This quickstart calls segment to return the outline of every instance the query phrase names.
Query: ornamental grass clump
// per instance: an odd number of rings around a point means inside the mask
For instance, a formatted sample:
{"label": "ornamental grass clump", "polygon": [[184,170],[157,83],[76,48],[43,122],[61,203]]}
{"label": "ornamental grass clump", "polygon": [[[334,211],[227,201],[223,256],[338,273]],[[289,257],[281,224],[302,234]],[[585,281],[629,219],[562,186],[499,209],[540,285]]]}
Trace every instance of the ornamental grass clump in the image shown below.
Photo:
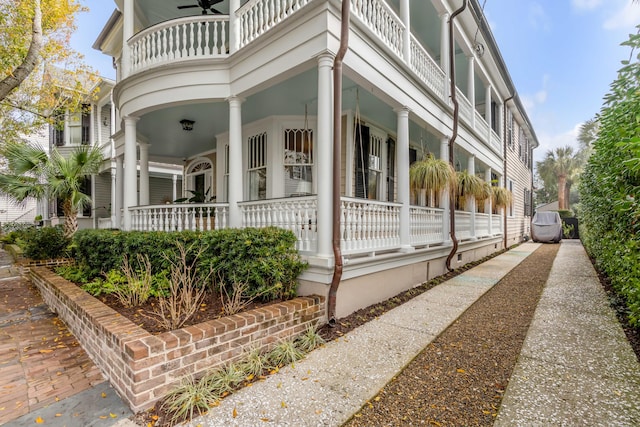
{"label": "ornamental grass clump", "polygon": [[164,399],[160,408],[169,415],[168,421],[170,425],[174,425],[197,416],[206,414],[211,406],[220,399],[220,395],[210,388],[206,382],[196,380],[193,376],[187,376],[179,386],[170,391]]}
{"label": "ornamental grass clump", "polygon": [[324,344],[325,341],[318,332],[316,325],[309,325],[303,334],[298,337],[296,342],[297,346],[302,352],[307,353]]}
{"label": "ornamental grass clump", "polygon": [[304,353],[296,344],[294,340],[288,339],[290,340],[280,340],[276,346],[269,352],[268,357],[269,362],[272,368],[279,368],[283,366],[288,365],[304,357]]}

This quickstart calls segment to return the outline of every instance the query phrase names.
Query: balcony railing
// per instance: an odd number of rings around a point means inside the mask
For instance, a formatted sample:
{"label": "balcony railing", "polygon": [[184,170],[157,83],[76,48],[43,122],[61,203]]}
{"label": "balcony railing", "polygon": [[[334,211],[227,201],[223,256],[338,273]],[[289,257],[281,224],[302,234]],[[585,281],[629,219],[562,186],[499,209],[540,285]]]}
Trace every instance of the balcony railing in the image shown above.
{"label": "balcony railing", "polygon": [[130,208],[132,225],[132,230],[147,231],[181,231],[185,230],[202,231],[224,228],[227,226],[228,214],[228,204],[168,204],[166,205],[159,205],[139,206]]}
{"label": "balcony railing", "polygon": [[492,231],[494,235],[502,233],[503,225],[503,219],[502,215],[497,214],[493,214],[491,219],[492,223]]}
{"label": "balcony railing", "polygon": [[400,247],[400,212],[401,204],[386,202],[381,202],[364,199],[341,197],[341,243],[342,253],[346,255],[358,253],[373,253],[377,251],[396,249]]}
{"label": "balcony railing", "polygon": [[385,45],[401,57],[403,50],[403,35],[406,28],[400,19],[391,8],[386,1],[376,0],[351,0],[351,11],[357,16],[382,40]]}
{"label": "balcony railing", "polygon": [[229,17],[225,15],[207,15],[176,19],[158,24],[144,30],[132,37],[129,43],[131,47],[131,72],[133,73],[151,66],[169,63],[178,60],[227,57],[228,53],[229,27]]}
{"label": "balcony railing", "polygon": [[240,27],[240,34],[239,47],[242,48],[272,28],[310,2],[312,0],[250,0],[237,11],[236,15],[238,19]]}
{"label": "balcony railing", "polygon": [[490,219],[490,215],[483,213],[475,213],[475,233],[476,237],[485,237],[490,235],[489,229]]}
{"label": "balcony railing", "polygon": [[444,100],[445,92],[445,74],[431,56],[419,42],[411,34],[411,68],[434,93],[439,99]]}
{"label": "balcony railing", "polygon": [[413,206],[410,209],[410,245],[417,246],[429,245],[442,243],[445,238],[444,234],[443,209]]}
{"label": "balcony railing", "polygon": [[317,247],[317,196],[311,196],[298,198],[276,199],[239,203],[242,213],[242,227],[254,227],[259,228],[272,226],[286,229],[292,231],[297,238],[296,249],[302,252],[315,252]]}
{"label": "balcony railing", "polygon": [[473,237],[471,233],[471,213],[466,211],[455,211],[455,224],[456,238],[459,240],[464,240],[469,239]]}

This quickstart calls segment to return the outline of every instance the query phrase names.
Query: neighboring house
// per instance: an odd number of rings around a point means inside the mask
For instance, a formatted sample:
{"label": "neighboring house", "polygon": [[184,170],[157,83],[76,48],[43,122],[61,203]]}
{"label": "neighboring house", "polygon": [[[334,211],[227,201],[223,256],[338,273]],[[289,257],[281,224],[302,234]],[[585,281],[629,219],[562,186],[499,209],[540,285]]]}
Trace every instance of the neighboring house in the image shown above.
{"label": "neighboring house", "polygon": [[[456,94],[460,109],[453,165],[513,191],[514,203],[505,212],[486,203],[455,211],[455,231],[461,243],[453,257],[452,268],[480,258],[519,241],[527,234],[531,202],[531,159],[537,140],[477,0],[454,20],[454,45],[448,45],[448,20],[460,1],[350,0],[349,44],[343,67],[341,170],[332,169],[333,90],[332,70],[341,39],[340,0],[223,0],[208,10],[178,7],[197,3],[193,0],[116,0],[116,9],[93,46],[113,58],[118,70],[112,98],[119,116],[113,129],[113,224],[122,224],[122,229],[171,230],[274,225],[292,230],[298,238],[298,249],[310,265],[300,278],[300,293],[328,295],[335,262],[332,247],[332,177],[340,173],[340,232],[344,269],[337,295],[336,317],[341,317],[445,272],[445,260],[452,250],[447,196],[431,197],[409,194],[409,164],[430,152],[448,160],[448,146],[454,125],[450,80],[449,53],[454,54]],[[200,204],[155,204],[167,192],[154,187],[152,164],[184,164],[184,194]]]}
{"label": "neighboring house", "polygon": [[[45,208],[43,203],[38,203],[37,199],[29,198],[20,203],[16,203],[11,197],[0,191],[0,224],[4,224],[9,222],[34,223],[35,217],[43,214]],[[48,138],[47,127],[46,125],[23,138],[28,142],[44,149],[48,149]]]}
{"label": "neighboring house", "polygon": [[[112,207],[116,206],[115,176],[116,162],[114,141],[111,137],[115,132],[117,117],[115,106],[111,98],[115,81],[99,77],[93,87],[87,89],[88,95],[81,111],[75,113],[61,112],[59,122],[49,127],[49,150],[55,149],[64,155],[83,145],[94,145],[100,147],[105,159],[100,174],[87,178],[82,192],[91,196],[92,204],[78,213],[78,224],[80,229],[93,228],[118,228],[113,224],[118,224],[115,211]],[[154,197],[150,199],[153,203],[163,203],[176,194],[182,194],[181,181],[178,176],[182,174],[182,165],[157,164],[150,163],[149,167],[150,173],[149,181],[154,189]],[[48,218],[54,225],[62,222],[62,207],[53,200],[43,204],[43,218]]]}
{"label": "neighboring house", "polygon": [[549,203],[541,205],[536,208],[536,211],[540,212],[555,211],[559,211],[559,203],[558,201],[554,201]]}

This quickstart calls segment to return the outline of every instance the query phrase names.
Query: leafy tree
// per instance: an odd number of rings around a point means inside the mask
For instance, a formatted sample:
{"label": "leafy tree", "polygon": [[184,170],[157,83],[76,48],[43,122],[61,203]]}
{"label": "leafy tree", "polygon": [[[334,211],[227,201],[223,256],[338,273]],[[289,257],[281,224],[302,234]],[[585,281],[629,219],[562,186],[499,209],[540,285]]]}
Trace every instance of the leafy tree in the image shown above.
{"label": "leafy tree", "polygon": [[1,0],[0,5],[0,58],[0,136],[0,141],[14,140],[31,132],[47,122],[53,122],[56,112],[79,108],[81,100],[87,95],[83,88],[89,87],[95,78],[88,67],[82,64],[82,56],[71,49],[69,44],[70,36],[76,28],[74,21],[76,14],[84,10],[78,0]]}
{"label": "leafy tree", "polygon": [[15,141],[7,143],[0,152],[6,159],[6,171],[0,174],[0,189],[17,202],[21,202],[30,196],[39,200],[50,198],[60,199],[65,218],[64,229],[65,236],[70,237],[75,233],[78,227],[77,220],[78,210],[85,206],[89,206],[91,201],[90,197],[81,191],[85,177],[99,172],[99,168],[103,159],[102,154],[98,147],[88,146],[81,146],[75,149],[70,155],[63,156],[55,148],[49,155],[42,149],[35,145]]}
{"label": "leafy tree", "polygon": [[553,183],[555,179],[559,209],[564,210],[568,210],[568,192],[567,185],[568,181],[572,183],[579,165],[577,158],[574,153],[573,147],[569,146],[559,147],[554,150],[547,151],[543,160],[536,162],[536,168],[546,187],[548,183]]}
{"label": "leafy tree", "polygon": [[614,289],[624,297],[628,306],[631,320],[636,326],[640,324],[640,237],[640,57],[636,52],[640,47],[640,35],[634,34],[623,44],[631,48],[630,60],[624,61],[617,78],[611,85],[598,119],[600,126],[593,150],[582,175],[580,186],[582,213],[580,234],[588,251],[596,260],[598,266],[610,277]]}

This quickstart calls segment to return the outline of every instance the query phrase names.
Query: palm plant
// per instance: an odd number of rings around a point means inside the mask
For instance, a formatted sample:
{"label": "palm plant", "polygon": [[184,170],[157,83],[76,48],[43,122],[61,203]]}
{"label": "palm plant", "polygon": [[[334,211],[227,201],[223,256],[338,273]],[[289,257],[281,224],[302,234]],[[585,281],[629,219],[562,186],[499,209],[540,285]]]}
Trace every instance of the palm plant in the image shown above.
{"label": "palm plant", "polygon": [[547,150],[545,157],[542,161],[536,163],[537,172],[546,184],[554,179],[557,186],[557,193],[559,209],[564,210],[568,208],[566,194],[567,182],[579,166],[577,156],[574,155],[573,147],[568,146],[564,147],[559,147],[554,150]]}
{"label": "palm plant", "polygon": [[466,170],[462,171],[456,173],[456,180],[457,184],[456,189],[457,189],[456,194],[461,205],[465,204],[466,200],[470,198],[483,200],[484,194],[484,183],[480,178],[475,175],[470,173]]}
{"label": "palm plant", "polygon": [[79,210],[91,204],[91,198],[80,190],[86,176],[98,173],[103,157],[101,152],[97,147],[83,146],[77,148],[66,158],[55,149],[49,155],[41,148],[32,144],[20,142],[8,142],[0,151],[6,161],[6,170],[0,174],[0,189],[15,201],[19,203],[30,197],[40,200],[47,198],[60,198],[65,219],[64,226],[64,235],[70,238],[78,229],[77,216]]}
{"label": "palm plant", "polygon": [[480,202],[485,201],[491,198],[493,194],[491,185],[489,182],[483,181],[482,182],[482,188],[481,192],[477,195],[476,196],[476,200]]}
{"label": "palm plant", "polygon": [[423,159],[412,164],[409,171],[409,176],[411,189],[416,192],[425,189],[430,192],[436,193],[446,189],[451,189],[455,181],[456,176],[455,171],[448,161],[435,158],[433,154],[429,153]]}

